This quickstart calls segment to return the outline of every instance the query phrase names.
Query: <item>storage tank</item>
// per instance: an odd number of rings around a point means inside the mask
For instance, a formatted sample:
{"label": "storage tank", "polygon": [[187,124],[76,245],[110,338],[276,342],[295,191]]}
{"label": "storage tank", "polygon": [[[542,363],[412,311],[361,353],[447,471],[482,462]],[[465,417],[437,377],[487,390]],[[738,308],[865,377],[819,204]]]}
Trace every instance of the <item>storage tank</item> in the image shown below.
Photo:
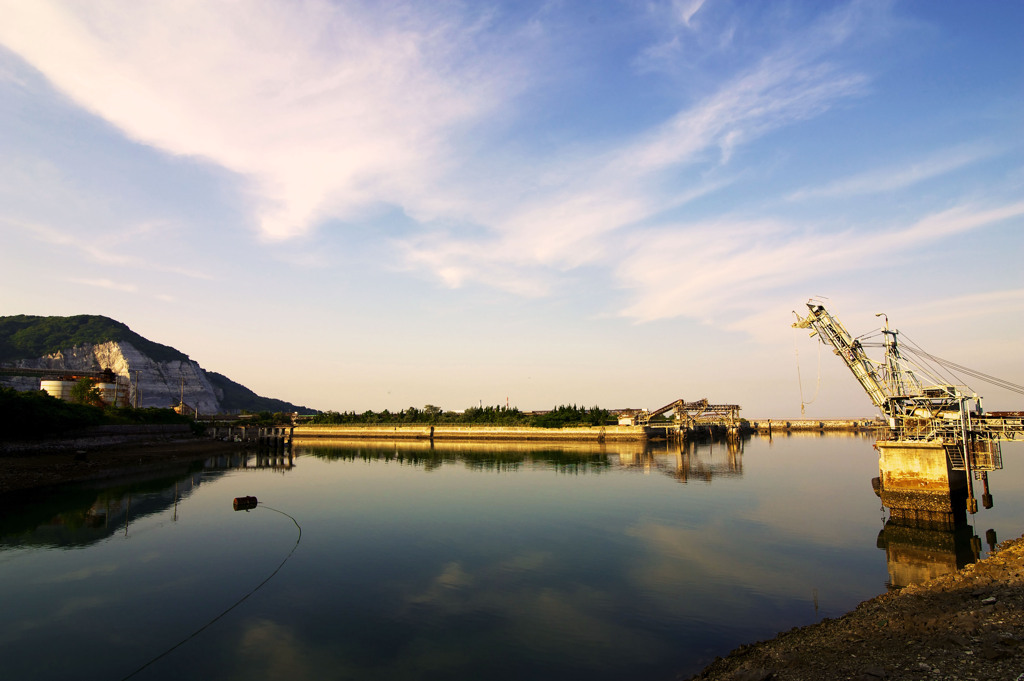
{"label": "storage tank", "polygon": [[40,383],[40,389],[46,392],[52,396],[67,401],[72,401],[72,391],[76,383],[75,381],[61,380],[42,380]]}
{"label": "storage tank", "polygon": [[117,398],[117,384],[113,383],[101,382],[94,385],[99,390],[102,401],[108,405],[115,405]]}

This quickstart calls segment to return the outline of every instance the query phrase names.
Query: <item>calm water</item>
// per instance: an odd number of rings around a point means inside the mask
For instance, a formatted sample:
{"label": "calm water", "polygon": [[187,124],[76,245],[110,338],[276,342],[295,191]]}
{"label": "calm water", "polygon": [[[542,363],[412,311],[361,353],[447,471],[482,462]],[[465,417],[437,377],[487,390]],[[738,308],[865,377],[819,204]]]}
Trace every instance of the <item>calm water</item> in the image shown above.
{"label": "calm water", "polygon": [[[995,508],[983,509],[956,533],[916,533],[884,528],[884,515],[870,485],[878,464],[869,437],[754,437],[731,449],[724,444],[643,449],[633,445],[579,446],[359,443],[297,448],[292,460],[223,459],[171,478],[108,488],[75,488],[29,502],[7,499],[0,510],[0,657],[6,679],[115,679],[130,678],[307,679],[669,679],[692,672],[738,645],[847,611],[910,574],[940,573],[988,551],[987,540],[1019,537],[1024,516],[1024,446],[1004,445],[1005,469],[990,475]],[[262,505],[250,512],[232,511],[232,498],[254,494]]]}

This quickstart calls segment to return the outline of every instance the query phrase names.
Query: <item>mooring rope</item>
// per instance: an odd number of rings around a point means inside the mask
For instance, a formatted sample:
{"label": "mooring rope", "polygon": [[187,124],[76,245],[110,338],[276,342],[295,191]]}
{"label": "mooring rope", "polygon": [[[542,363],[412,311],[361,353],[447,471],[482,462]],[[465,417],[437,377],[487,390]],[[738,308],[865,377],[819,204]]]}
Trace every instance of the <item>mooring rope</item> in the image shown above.
{"label": "mooring rope", "polygon": [[148,661],[120,680],[125,681],[131,678],[196,637],[209,627],[222,618],[246,600],[273,578],[290,558],[299,545],[302,535],[302,530],[297,520],[286,512],[259,503],[258,508],[265,508],[280,514],[292,520],[298,530],[298,534],[294,545],[278,566],[261,582],[237,601],[205,624],[177,643]]}

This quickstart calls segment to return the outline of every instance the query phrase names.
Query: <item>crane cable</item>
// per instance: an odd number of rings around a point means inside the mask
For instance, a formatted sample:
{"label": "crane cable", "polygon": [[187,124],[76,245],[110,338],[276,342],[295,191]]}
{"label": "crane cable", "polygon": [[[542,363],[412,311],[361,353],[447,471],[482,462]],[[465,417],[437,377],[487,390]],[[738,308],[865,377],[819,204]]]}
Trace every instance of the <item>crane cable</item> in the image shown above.
{"label": "crane cable", "polygon": [[818,346],[818,357],[817,378],[814,396],[808,401],[804,400],[798,348],[796,338],[796,329],[794,329],[793,339],[794,341],[794,349],[796,357],[796,365],[798,377],[798,385],[800,393],[801,405],[801,415],[805,415],[805,406],[814,402],[818,395],[820,387],[821,375],[821,347],[823,343],[819,341]]}
{"label": "crane cable", "polygon": [[921,358],[935,362],[950,372],[957,380],[961,380],[953,372],[960,372],[994,386],[1014,393],[1024,394],[1024,386],[978,371],[936,356],[925,351],[908,337],[907,342],[913,349],[914,354]]}

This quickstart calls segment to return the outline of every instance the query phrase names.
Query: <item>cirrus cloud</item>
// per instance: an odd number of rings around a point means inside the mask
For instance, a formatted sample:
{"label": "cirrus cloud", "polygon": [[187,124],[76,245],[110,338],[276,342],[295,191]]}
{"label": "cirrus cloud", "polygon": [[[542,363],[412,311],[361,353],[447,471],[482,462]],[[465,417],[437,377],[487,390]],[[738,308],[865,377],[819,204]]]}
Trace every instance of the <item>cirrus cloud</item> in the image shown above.
{"label": "cirrus cloud", "polygon": [[492,44],[485,51],[478,43],[485,20],[457,12],[435,12],[413,5],[395,5],[381,13],[359,4],[306,0],[299,2],[130,2],[106,0],[81,5],[44,0],[31,3],[1,2],[0,42],[36,68],[72,100],[116,126],[132,139],[173,154],[202,157],[251,179],[253,205],[263,236],[281,238],[303,233],[324,216],[348,218],[379,202],[415,203],[421,212],[429,212],[434,179],[453,163],[454,128],[464,128],[497,109],[516,92],[516,60]]}

